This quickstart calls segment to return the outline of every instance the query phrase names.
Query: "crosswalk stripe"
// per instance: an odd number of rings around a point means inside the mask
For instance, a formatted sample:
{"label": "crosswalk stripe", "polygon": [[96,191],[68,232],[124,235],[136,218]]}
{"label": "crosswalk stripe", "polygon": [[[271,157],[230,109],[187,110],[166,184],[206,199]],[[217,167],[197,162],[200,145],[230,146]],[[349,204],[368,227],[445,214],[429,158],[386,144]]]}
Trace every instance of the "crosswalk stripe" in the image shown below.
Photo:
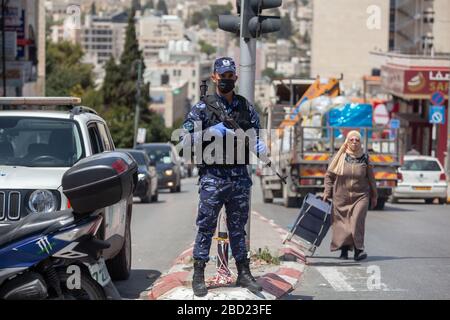
{"label": "crosswalk stripe", "polygon": [[337,268],[333,267],[316,267],[316,268],[320,273],[329,283],[336,291],[356,292],[354,291],[356,291],[351,285],[347,283],[345,278],[341,272],[339,272]]}

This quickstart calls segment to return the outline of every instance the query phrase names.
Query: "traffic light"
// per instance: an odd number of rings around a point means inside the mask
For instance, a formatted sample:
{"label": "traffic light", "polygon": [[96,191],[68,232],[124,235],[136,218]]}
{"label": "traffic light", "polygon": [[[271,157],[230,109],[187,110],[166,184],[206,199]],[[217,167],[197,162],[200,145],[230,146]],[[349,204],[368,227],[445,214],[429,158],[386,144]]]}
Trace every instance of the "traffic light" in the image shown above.
{"label": "traffic light", "polygon": [[[240,16],[224,15],[219,15],[218,20],[219,29],[239,35],[242,27],[242,37],[246,38],[257,38],[264,34],[279,31],[281,27],[280,17],[274,16],[269,16],[261,15],[262,10],[276,8],[282,6],[282,0],[237,0],[236,3],[238,14]],[[244,7],[240,6],[242,2],[244,2]],[[242,26],[241,25],[241,19],[242,21]]]}

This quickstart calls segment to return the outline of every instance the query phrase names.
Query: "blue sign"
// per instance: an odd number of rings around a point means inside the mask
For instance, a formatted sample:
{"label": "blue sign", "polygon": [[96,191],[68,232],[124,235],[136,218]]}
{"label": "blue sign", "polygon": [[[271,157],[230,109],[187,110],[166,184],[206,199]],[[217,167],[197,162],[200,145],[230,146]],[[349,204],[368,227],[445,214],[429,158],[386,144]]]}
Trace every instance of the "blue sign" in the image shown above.
{"label": "blue sign", "polygon": [[441,106],[430,106],[429,113],[429,122],[433,124],[445,124],[445,107]]}
{"label": "blue sign", "polygon": [[431,101],[433,105],[440,106],[444,105],[445,99],[445,97],[443,93],[439,91],[437,91],[433,93],[431,97]]}
{"label": "blue sign", "polygon": [[398,119],[391,119],[390,122],[390,128],[393,129],[399,129],[400,127],[400,120]]}
{"label": "blue sign", "polygon": [[391,140],[396,139],[397,135],[397,131],[400,127],[400,120],[398,119],[392,119],[391,118],[390,123],[389,137]]}

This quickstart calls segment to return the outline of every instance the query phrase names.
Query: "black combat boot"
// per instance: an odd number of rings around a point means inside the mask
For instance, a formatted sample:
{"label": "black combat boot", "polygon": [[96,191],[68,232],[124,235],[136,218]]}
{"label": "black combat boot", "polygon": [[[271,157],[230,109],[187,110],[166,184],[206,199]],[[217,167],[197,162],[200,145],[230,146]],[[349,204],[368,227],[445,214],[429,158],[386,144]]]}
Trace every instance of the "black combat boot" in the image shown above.
{"label": "black combat boot", "polygon": [[348,259],[348,254],[349,248],[347,246],[343,246],[341,249],[341,254],[339,258],[339,259],[346,260]]}
{"label": "black combat boot", "polygon": [[237,261],[236,264],[238,271],[238,277],[236,283],[236,285],[249,289],[251,292],[256,293],[262,291],[262,287],[258,284],[252,275],[250,271],[249,265],[250,261],[246,259],[242,261]]}
{"label": "black combat boot", "polygon": [[207,288],[205,283],[204,272],[206,266],[206,262],[201,260],[195,260],[194,263],[194,271],[192,285],[193,291],[195,296],[201,297],[205,296],[208,292]]}

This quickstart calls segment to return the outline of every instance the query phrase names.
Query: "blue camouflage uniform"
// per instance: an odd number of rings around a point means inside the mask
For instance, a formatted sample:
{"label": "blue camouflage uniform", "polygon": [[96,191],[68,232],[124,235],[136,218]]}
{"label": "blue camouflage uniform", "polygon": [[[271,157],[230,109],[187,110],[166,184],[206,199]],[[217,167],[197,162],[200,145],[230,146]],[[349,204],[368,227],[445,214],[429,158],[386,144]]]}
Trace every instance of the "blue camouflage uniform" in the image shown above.
{"label": "blue camouflage uniform", "polygon": [[[227,225],[232,253],[236,261],[241,261],[247,258],[247,252],[245,240],[245,226],[248,219],[250,195],[252,183],[246,165],[235,165],[219,166],[201,165],[199,172],[199,201],[197,222],[198,230],[193,253],[194,260],[199,260],[208,261],[212,238],[215,232],[219,212],[224,205],[227,217]],[[210,122],[206,115],[205,110],[206,106],[204,102],[200,102],[192,107],[184,122],[183,127],[191,136],[193,142],[198,141],[198,137],[194,137],[195,134],[203,134],[199,132],[194,133],[195,124],[201,123],[203,130],[215,124]],[[260,130],[260,124],[259,117],[254,107],[249,103],[247,103],[250,119],[250,124],[253,129]],[[235,95],[231,104],[224,98],[216,94],[217,98],[221,100],[228,114],[241,103]]]}

